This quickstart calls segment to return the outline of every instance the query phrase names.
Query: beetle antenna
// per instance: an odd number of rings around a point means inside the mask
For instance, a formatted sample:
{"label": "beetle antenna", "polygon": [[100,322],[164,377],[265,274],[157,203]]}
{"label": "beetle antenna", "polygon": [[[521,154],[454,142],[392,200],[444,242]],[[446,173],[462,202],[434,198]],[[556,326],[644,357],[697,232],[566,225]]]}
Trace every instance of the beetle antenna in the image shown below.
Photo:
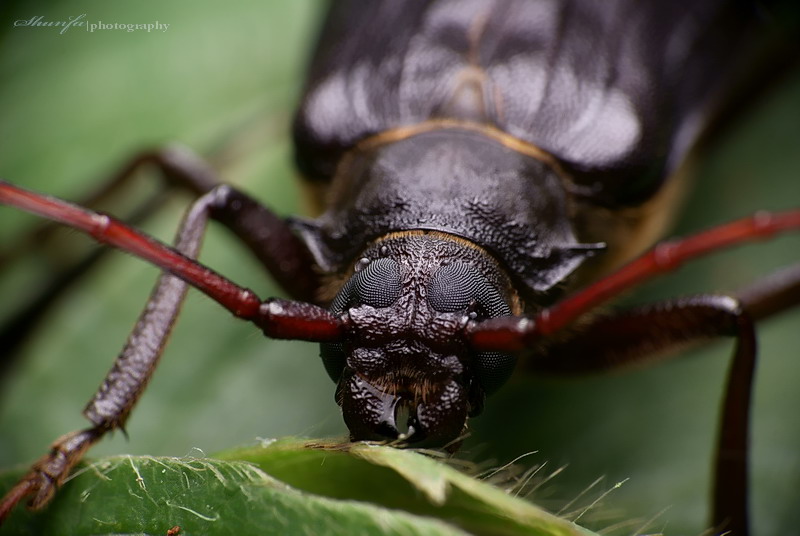
{"label": "beetle antenna", "polygon": [[686,261],[730,247],[770,237],[776,234],[800,229],[800,209],[777,213],[760,212],[748,217],[715,227],[687,238],[659,244],[647,253],[624,266],[617,271],[601,279],[566,299],[530,317],[500,317],[467,324],[465,332],[472,346],[477,350],[510,351],[521,350],[532,345],[539,338],[563,329],[584,314],[621,293],[659,275],[676,269]]}
{"label": "beetle antenna", "polygon": [[253,322],[269,337],[317,342],[335,342],[341,340],[345,330],[344,322],[321,307],[308,303],[278,299],[261,300],[252,290],[240,286],[209,268],[154,238],[108,215],[89,210],[56,198],[32,192],[0,180],[0,203],[18,208],[82,231],[90,235],[99,242],[118,248],[175,275],[202,292],[227,309],[235,316]]}

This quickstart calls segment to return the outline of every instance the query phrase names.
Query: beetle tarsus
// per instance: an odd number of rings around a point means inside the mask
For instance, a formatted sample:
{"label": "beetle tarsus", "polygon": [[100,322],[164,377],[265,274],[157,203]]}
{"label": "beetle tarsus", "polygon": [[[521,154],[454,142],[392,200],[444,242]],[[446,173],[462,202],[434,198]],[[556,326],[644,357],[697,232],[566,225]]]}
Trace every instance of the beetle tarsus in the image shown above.
{"label": "beetle tarsus", "polygon": [[28,503],[28,507],[33,510],[39,510],[49,503],[57,490],[67,478],[74,467],[82,458],[85,453],[106,431],[98,426],[87,429],[66,434],[55,441],[51,447],[50,452],[34,463],[28,473],[4,496],[0,505],[0,524],[4,520],[14,507],[26,497],[33,495]]}

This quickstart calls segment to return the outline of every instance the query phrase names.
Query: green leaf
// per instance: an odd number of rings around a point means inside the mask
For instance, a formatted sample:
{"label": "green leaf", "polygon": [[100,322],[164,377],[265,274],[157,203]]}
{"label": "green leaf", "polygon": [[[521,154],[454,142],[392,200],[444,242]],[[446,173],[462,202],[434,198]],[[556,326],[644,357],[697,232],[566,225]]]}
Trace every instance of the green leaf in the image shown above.
{"label": "green leaf", "polygon": [[[484,482],[464,474],[435,458],[416,452],[363,443],[356,444],[286,439],[257,446],[226,451],[213,458],[182,458],[139,456],[111,456],[83,465],[61,489],[44,512],[15,511],[0,534],[92,535],[97,534],[163,534],[176,525],[182,534],[296,534],[457,535],[461,534],[591,536],[590,532]],[[22,473],[13,471],[2,476],[0,487],[6,491]]]}

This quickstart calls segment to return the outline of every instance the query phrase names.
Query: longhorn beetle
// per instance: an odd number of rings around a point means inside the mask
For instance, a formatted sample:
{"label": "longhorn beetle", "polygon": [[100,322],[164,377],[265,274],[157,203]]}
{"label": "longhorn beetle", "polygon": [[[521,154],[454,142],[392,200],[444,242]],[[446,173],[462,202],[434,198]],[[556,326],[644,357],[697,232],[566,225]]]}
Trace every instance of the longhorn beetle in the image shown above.
{"label": "longhorn beetle", "polygon": [[[453,122],[441,121],[435,124],[430,133],[424,128],[414,132],[412,136],[408,137],[409,140],[422,140],[432,144],[441,143],[446,144],[457,138],[461,138],[464,144],[469,145],[473,142],[473,135],[481,136],[486,135],[488,131],[482,127],[477,127],[474,125],[482,125],[488,122],[488,117],[474,117],[468,115],[476,111],[469,107],[475,105],[474,100],[471,100],[475,93],[474,86],[474,79],[469,78],[475,74],[471,70],[467,69],[464,78],[465,82],[461,85],[457,86],[459,90],[453,90],[452,98],[441,104],[442,109],[435,112],[442,116],[455,118],[458,122]],[[577,259],[581,257],[581,251],[587,255],[593,252],[597,253],[596,258],[601,259],[605,253],[601,253],[602,247],[598,244],[594,244],[586,246],[580,246],[579,242],[575,241],[569,248],[565,248],[563,253],[559,253],[561,260],[559,266],[563,266],[565,271],[570,271],[571,266],[566,266],[572,263],[578,263]],[[536,282],[535,278],[529,281],[531,287],[535,287],[539,286],[536,296],[541,298],[544,305],[549,305],[550,302],[557,301],[560,297],[548,295],[549,289],[549,281],[543,280]],[[603,192],[598,193],[594,189],[595,183],[585,184],[576,183],[576,189],[570,193],[576,196],[591,196],[603,194]],[[459,279],[463,274],[471,278],[473,274],[468,264],[455,262],[448,265],[453,268],[445,269],[459,275],[459,278],[450,278]],[[487,137],[497,145],[508,148],[509,146],[515,147],[514,143],[503,136],[499,134],[495,136],[493,131]],[[375,431],[362,428],[359,429],[358,419],[354,421],[351,413],[351,429],[357,435],[362,435],[372,437]],[[531,156],[538,162],[546,162],[554,170],[557,166],[552,162],[548,162],[548,158],[546,154],[537,152],[535,155],[528,154],[527,156]],[[337,348],[328,348],[322,352],[328,352],[327,362],[330,368],[334,366],[331,363],[335,364],[337,357],[330,358],[331,352],[335,354],[341,351]],[[351,256],[353,260],[357,260],[358,255],[353,255],[345,251],[347,244],[340,243],[335,246],[339,251],[333,252]],[[403,137],[407,134],[402,132],[398,139],[397,145],[391,145],[387,144],[388,147],[397,147],[401,152],[403,149]],[[436,288],[437,284],[446,286],[449,279],[441,275],[444,279],[437,283],[432,283],[427,289]],[[459,431],[452,427],[443,435],[456,436],[460,431],[460,425],[458,425]],[[318,163],[322,168],[326,164],[325,159],[327,155],[322,152],[318,154],[323,156]],[[486,385],[479,386],[485,390],[490,389],[491,381],[486,379]],[[386,267],[374,262],[373,266],[377,266],[376,270],[386,270]],[[488,307],[487,303],[482,303],[478,300],[478,309]],[[311,159],[300,156],[301,161],[308,165]],[[522,277],[521,272],[512,272],[512,277]],[[302,232],[309,233],[309,227],[304,227],[300,226]],[[491,17],[487,16],[490,21],[486,23],[488,28],[492,28]],[[356,410],[354,414],[363,416],[365,412]],[[470,400],[470,404],[476,406],[480,401]],[[460,230],[451,229],[452,232],[465,233],[464,229]],[[485,90],[480,90],[476,94],[485,96]],[[437,138],[441,133],[444,137],[444,142]],[[320,170],[311,169],[311,175]],[[497,108],[493,108],[493,113],[499,113]],[[479,41],[484,38],[481,35],[476,38]],[[507,358],[499,358],[501,364]],[[527,302],[535,301],[528,296]],[[411,389],[404,385],[401,390]],[[331,371],[333,376],[336,374],[335,368]],[[451,13],[459,13],[459,10],[452,10]],[[472,28],[476,28],[481,25],[476,23]],[[469,308],[473,304],[467,304],[463,306]],[[515,261],[510,261],[506,260],[507,263],[514,264]],[[450,418],[446,418],[443,421],[451,422]],[[482,312],[478,310],[469,312],[481,313]],[[364,263],[366,268],[369,269],[369,264]],[[383,429],[377,435],[384,434]],[[517,262],[516,267],[523,266]],[[368,424],[376,424],[370,420]],[[465,114],[470,117],[463,119]],[[495,287],[500,285],[495,281]],[[379,301],[384,298],[376,297]],[[343,297],[340,301],[347,301]],[[603,184],[612,184],[611,181]],[[548,217],[552,214],[543,214]],[[544,255],[547,260],[550,256]],[[473,395],[480,398],[479,394]],[[421,426],[416,426],[418,431]],[[480,33],[478,29],[473,31]],[[577,187],[585,187],[583,190]],[[328,246],[328,244],[322,244],[322,246]],[[491,302],[494,298],[488,298]],[[389,161],[390,165],[395,162]],[[388,273],[392,274],[391,268]],[[414,438],[413,433],[410,439]],[[444,438],[438,437],[441,441]],[[314,107],[309,107],[312,111]],[[369,274],[366,270],[364,273]],[[448,9],[452,9],[451,5]],[[452,133],[453,137],[449,137]],[[389,400],[389,404],[393,403]],[[356,283],[357,288],[359,283]],[[323,112],[326,110],[319,110]]]}

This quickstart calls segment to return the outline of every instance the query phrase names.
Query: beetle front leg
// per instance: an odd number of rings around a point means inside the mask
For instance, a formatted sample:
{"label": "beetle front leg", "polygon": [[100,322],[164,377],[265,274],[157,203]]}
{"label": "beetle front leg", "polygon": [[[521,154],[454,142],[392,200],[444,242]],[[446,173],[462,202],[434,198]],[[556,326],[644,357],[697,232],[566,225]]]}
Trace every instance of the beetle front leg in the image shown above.
{"label": "beetle front leg", "polygon": [[97,427],[92,427],[87,429],[66,434],[55,441],[51,446],[50,452],[33,464],[29,472],[7,493],[0,504],[0,521],[1,523],[18,502],[29,495],[33,495],[28,504],[29,508],[36,510],[46,505],[69,474],[74,466],[78,463],[85,453],[105,432]]}
{"label": "beetle front leg", "polygon": [[223,220],[235,232],[246,232],[251,226],[272,218],[272,227],[246,242],[250,246],[265,246],[264,256],[290,232],[274,215],[233,188],[224,185],[215,188],[194,203],[183,219],[173,249],[110,217],[52,198],[33,193],[0,181],[0,202],[55,220],[90,234],[99,241],[118,247],[170,272],[161,276],[124,347],[100,388],[84,410],[84,414],[94,425],[90,428],[64,436],[55,443],[50,453],[38,461],[24,478],[0,501],[0,521],[26,496],[35,495],[29,506],[36,508],[44,506],[86,451],[106,433],[117,428],[122,428],[153,373],[178,314],[189,284],[201,290],[236,316],[253,322],[269,336],[317,341],[339,341],[345,328],[342,322],[323,309],[311,304],[273,299],[262,302],[252,291],[239,286],[193,260],[198,254],[209,217]]}
{"label": "beetle front leg", "polygon": [[[165,273],[159,279],[146,305],[126,343],[99,389],[84,411],[84,415],[93,423],[92,427],[63,436],[52,445],[50,452],[35,463],[29,472],[5,497],[0,505],[0,522],[24,496],[34,495],[28,505],[36,510],[47,504],[55,492],[87,450],[106,433],[116,428],[121,428],[153,373],[178,314],[188,287],[183,280]],[[175,249],[192,259],[198,253],[208,218],[209,206],[217,200],[213,191],[198,200],[185,216],[175,241]]]}

